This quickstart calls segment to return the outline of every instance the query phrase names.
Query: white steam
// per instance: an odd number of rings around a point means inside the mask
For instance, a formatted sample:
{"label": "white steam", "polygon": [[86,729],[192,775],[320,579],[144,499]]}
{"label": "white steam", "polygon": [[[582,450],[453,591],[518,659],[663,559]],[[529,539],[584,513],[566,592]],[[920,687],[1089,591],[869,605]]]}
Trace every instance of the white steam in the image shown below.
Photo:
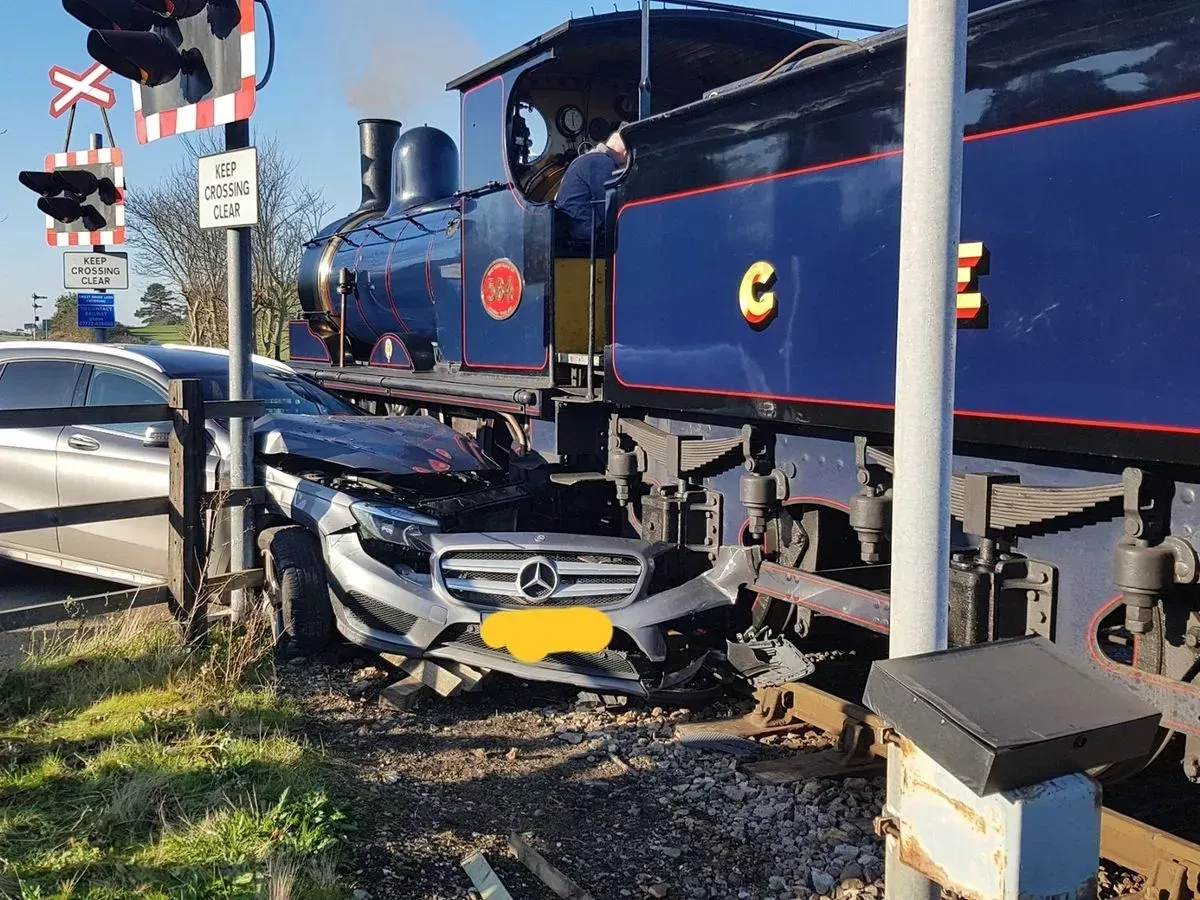
{"label": "white steam", "polygon": [[445,83],[487,61],[479,44],[465,29],[444,0],[345,0],[337,5],[334,21],[345,101],[365,116],[383,116],[401,119],[406,127],[427,123],[457,133],[458,96],[445,94]]}

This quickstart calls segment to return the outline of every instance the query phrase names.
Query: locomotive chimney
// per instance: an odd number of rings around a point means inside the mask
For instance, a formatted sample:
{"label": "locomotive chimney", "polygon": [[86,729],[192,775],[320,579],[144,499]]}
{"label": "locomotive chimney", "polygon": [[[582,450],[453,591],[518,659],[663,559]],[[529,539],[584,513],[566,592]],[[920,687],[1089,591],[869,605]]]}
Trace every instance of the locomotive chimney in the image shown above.
{"label": "locomotive chimney", "polygon": [[359,121],[361,170],[362,201],[358,212],[378,211],[382,213],[389,205],[392,181],[393,150],[400,134],[401,122],[392,119],[368,118]]}

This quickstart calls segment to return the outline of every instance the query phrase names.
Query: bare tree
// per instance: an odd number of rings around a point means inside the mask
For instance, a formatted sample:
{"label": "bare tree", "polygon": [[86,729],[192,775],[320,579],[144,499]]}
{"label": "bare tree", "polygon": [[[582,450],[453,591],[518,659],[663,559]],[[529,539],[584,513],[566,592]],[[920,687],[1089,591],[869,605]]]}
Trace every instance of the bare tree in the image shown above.
{"label": "bare tree", "polygon": [[259,144],[259,222],[253,246],[253,297],[259,338],[266,351],[277,358],[281,355],[285,322],[300,311],[297,278],[305,243],[319,231],[325,216],[332,208],[321,192],[296,177],[294,160],[287,156],[275,137]]}
{"label": "bare tree", "polygon": [[[193,343],[220,346],[228,344],[226,234],[221,229],[201,230],[199,224],[198,158],[224,149],[212,132],[182,139],[186,157],[156,186],[129,189],[126,200],[130,244],[142,273],[175,286],[187,307],[190,339]],[[295,160],[286,154],[278,140],[270,138],[258,142],[260,207],[259,224],[255,229],[252,275],[252,297],[260,346],[279,356],[284,323],[299,307],[296,281],[304,242],[314,235],[331,206],[319,191],[297,177]]]}

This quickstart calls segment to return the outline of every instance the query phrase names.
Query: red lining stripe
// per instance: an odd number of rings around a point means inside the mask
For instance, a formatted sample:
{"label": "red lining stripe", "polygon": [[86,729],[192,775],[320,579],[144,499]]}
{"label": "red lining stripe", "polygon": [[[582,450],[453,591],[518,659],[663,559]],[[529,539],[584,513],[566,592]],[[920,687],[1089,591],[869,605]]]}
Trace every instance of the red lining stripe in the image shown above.
{"label": "red lining stripe", "polygon": [[[465,232],[466,224],[464,199],[461,206],[460,233],[460,255],[462,290],[462,351],[464,364],[475,368],[525,372],[542,372],[550,363],[549,341],[545,347],[545,357],[542,363],[533,365],[522,365],[473,362],[469,360],[467,337],[467,268],[465,250]],[[501,82],[500,112],[501,120],[501,151],[503,168],[509,192],[514,198],[522,210],[526,209],[514,190],[505,145],[506,130],[505,113],[505,83],[502,75],[498,75],[463,92],[460,99],[460,135],[462,151],[460,155],[460,184],[465,183],[465,103],[467,95],[497,81]],[[546,326],[546,299],[543,295],[543,333]]]}
{"label": "red lining stripe", "polygon": [[[368,364],[385,368],[392,368],[407,371],[413,371],[415,367],[406,346],[398,335],[389,332],[381,336],[376,342],[369,357]],[[375,359],[377,352],[383,355],[383,344],[387,339],[392,339],[403,355],[405,363],[388,362],[385,355],[382,362]]]}
{"label": "red lining stripe", "polygon": [[[711,396],[722,396],[892,411],[895,404],[751,392],[737,392],[725,389],[693,388],[629,382],[623,379],[618,370],[616,315],[617,291],[617,260],[614,254],[612,281],[612,371],[617,382],[625,388]],[[1105,420],[956,409],[955,415],[964,417],[1092,427],[1114,428],[1133,431],[1158,432],[1195,435],[1200,433],[1200,427],[1125,422]],[[807,167],[633,201],[618,210],[617,219],[630,208],[774,180],[867,162],[903,154],[900,149]],[[1021,133],[1064,124],[1095,119],[1113,115],[1192,101],[1200,99],[1200,91],[1186,94],[1058,118],[964,137],[964,143]]]}
{"label": "red lining stripe", "polygon": [[[353,294],[355,302],[355,305],[359,312],[361,320],[365,327],[371,330],[375,333],[376,340],[381,336],[368,321],[362,306],[357,285]],[[365,245],[365,238],[359,238],[364,242],[359,244],[356,251],[354,268],[356,273],[361,269],[361,263],[362,255]]]}
{"label": "red lining stripe", "polygon": [[406,333],[411,332],[411,329],[399,312],[395,304],[391,284],[391,260],[398,243],[399,234],[396,240],[391,242],[385,262],[385,292],[394,315],[401,327]]}
{"label": "red lining stripe", "polygon": [[[292,354],[289,358],[301,361],[306,361],[328,363],[332,363],[328,345],[317,335],[312,331],[311,322],[307,319],[303,319],[302,323],[309,334],[322,348],[324,352],[324,358],[299,356]],[[289,331],[290,325],[295,323],[289,323]]]}

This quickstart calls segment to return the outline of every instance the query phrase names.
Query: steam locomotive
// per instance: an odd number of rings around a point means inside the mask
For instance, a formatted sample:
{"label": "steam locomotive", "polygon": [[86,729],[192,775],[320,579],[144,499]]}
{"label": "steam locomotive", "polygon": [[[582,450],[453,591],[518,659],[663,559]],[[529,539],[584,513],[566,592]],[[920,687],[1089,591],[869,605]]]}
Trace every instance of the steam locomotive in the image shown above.
{"label": "steam locomotive", "polygon": [[[532,529],[587,538],[634,537],[654,545],[662,591],[680,590],[702,579],[729,589],[721,609],[687,610],[666,630],[758,677],[802,677],[814,668],[805,646],[833,628],[887,634],[893,403],[905,34],[898,28],[855,42],[746,12],[654,9],[650,28],[651,113],[623,130],[631,159],[610,184],[601,249],[573,245],[553,198],[568,163],[636,113],[642,51],[639,16],[622,12],[572,20],[448,84],[461,95],[461,135],[377,119],[361,122],[362,206],[312,239],[299,281],[304,313],[289,329],[292,363],[319,382],[382,414],[430,413],[473,436],[541,491]],[[962,645],[1036,632],[1148,699],[1161,711],[1165,739],[1182,735],[1185,772],[1200,781],[1200,567],[1197,556],[1200,408],[1191,405],[1193,295],[1200,276],[1195,139],[1200,113],[1200,41],[1193,0],[1009,0],[970,15],[958,308],[951,642]]]}

